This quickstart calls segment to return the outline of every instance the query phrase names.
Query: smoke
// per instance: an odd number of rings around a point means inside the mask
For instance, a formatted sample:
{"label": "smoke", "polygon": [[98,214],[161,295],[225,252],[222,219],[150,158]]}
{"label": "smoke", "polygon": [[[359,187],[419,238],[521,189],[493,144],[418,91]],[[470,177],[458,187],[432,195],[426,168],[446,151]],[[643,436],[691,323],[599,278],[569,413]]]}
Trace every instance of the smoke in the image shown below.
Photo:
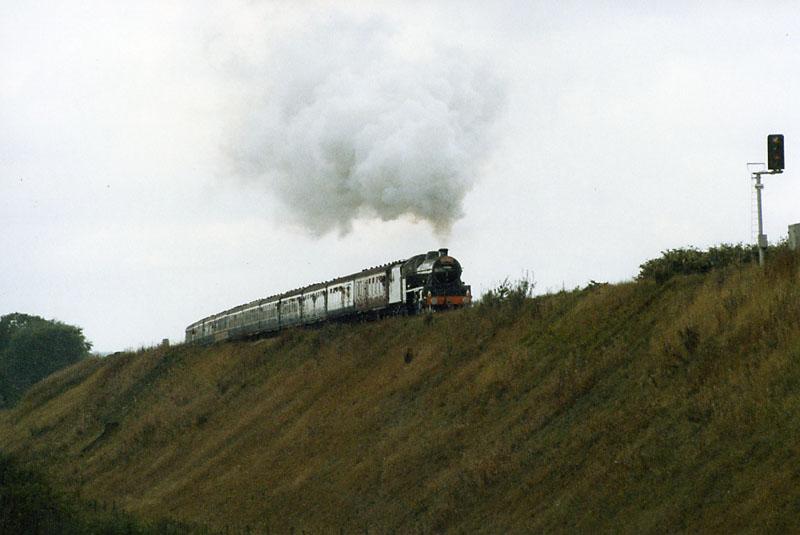
{"label": "smoke", "polygon": [[446,235],[455,221],[462,216],[462,201],[478,177],[479,168],[489,152],[492,127],[505,99],[501,84],[488,65],[475,61],[456,49],[426,50],[424,54],[403,53],[392,29],[373,20],[368,26],[337,20],[281,41],[248,82],[258,90],[249,98],[233,144],[238,173],[263,183],[287,208],[290,219],[318,236],[333,230],[346,234],[355,218],[378,218],[387,222],[404,216],[429,222],[437,234]]}

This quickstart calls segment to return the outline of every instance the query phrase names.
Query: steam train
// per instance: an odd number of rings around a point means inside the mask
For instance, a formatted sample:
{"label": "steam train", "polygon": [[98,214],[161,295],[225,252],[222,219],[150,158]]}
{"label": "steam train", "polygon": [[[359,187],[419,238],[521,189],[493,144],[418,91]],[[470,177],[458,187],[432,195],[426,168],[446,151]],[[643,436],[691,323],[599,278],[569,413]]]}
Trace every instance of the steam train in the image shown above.
{"label": "steam train", "polygon": [[357,273],[250,302],[210,316],[193,323],[186,328],[186,343],[210,343],[265,334],[293,326],[308,325],[332,320],[365,318],[396,314],[411,314],[433,310],[467,306],[471,301],[471,288],[461,281],[462,267],[444,248],[365,270]]}

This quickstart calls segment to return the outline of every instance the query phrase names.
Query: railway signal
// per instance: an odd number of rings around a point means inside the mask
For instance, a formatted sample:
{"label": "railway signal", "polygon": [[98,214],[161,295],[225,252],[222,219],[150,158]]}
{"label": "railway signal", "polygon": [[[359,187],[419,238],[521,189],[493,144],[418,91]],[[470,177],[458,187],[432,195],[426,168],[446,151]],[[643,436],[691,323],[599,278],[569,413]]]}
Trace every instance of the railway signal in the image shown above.
{"label": "railway signal", "polygon": [[768,170],[779,171],[784,170],[784,136],[781,134],[772,134],[767,137],[767,152]]}
{"label": "railway signal", "polygon": [[[767,171],[756,171],[751,173],[751,177],[755,180],[755,187],[757,199],[758,223],[758,240],[759,264],[763,266],[766,248],[768,244],[767,235],[763,233],[763,219],[762,212],[761,193],[764,187],[761,181],[761,176],[767,174],[781,174],[784,169],[784,136],[781,134],[771,134],[767,136]],[[758,165],[763,166],[763,163],[748,163],[748,167],[751,165]]]}

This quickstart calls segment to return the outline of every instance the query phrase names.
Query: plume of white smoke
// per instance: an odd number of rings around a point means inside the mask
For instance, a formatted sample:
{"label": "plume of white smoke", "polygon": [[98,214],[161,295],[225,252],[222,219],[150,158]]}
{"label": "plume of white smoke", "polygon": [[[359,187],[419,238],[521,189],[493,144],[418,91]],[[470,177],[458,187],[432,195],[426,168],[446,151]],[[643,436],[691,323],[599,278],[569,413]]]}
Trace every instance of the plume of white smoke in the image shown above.
{"label": "plume of white smoke", "polygon": [[412,59],[400,53],[393,44],[391,31],[381,24],[359,25],[340,20],[281,41],[268,61],[249,82],[259,89],[252,97],[237,128],[234,153],[240,173],[263,182],[288,209],[291,219],[318,236],[334,229],[346,234],[355,218],[370,217],[391,220],[406,216],[429,222],[438,234],[446,234],[462,213],[462,200],[476,180],[479,166],[488,154],[492,128],[505,97],[500,83],[487,64],[481,64],[452,49],[431,52],[425,59]]}

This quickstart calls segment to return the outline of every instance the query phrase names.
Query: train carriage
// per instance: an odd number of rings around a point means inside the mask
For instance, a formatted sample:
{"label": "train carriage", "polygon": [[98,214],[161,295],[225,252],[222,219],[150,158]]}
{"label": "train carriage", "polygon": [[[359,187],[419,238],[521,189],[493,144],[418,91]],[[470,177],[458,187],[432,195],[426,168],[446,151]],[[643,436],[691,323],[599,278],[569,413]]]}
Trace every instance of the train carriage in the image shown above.
{"label": "train carriage", "polygon": [[327,288],[325,284],[320,284],[303,289],[301,303],[302,316],[304,324],[321,322],[327,319],[327,308],[326,304],[327,294]]}
{"label": "train carriage", "polygon": [[327,285],[327,314],[328,318],[333,318],[345,316],[354,312],[354,290],[353,292],[354,281],[350,279],[339,279],[332,282]]}

